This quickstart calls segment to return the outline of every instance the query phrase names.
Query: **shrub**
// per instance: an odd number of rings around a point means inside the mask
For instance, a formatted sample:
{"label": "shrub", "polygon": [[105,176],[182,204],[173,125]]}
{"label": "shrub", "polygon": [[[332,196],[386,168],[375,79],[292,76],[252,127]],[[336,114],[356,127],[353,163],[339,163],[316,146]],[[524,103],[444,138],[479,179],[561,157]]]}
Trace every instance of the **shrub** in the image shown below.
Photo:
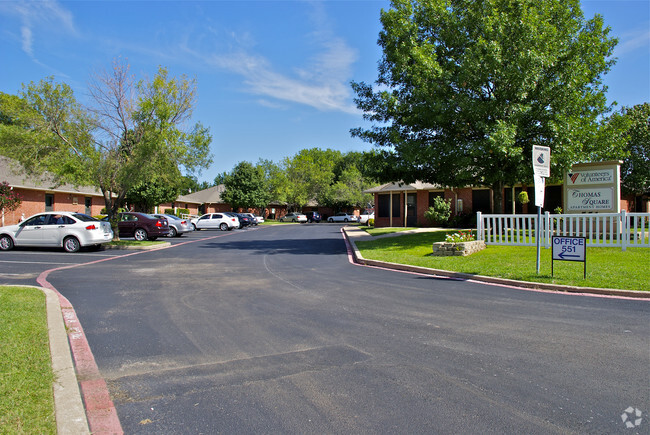
{"label": "shrub", "polygon": [[437,223],[441,225],[445,225],[448,222],[451,215],[451,200],[445,200],[440,197],[434,198],[434,202],[433,206],[428,209],[424,214],[425,218],[432,224]]}
{"label": "shrub", "polygon": [[189,215],[191,210],[183,208],[178,208],[176,214],[176,215],[180,217],[181,215],[186,214],[184,215]]}
{"label": "shrub", "polygon": [[163,213],[166,214],[173,215],[177,215],[174,212],[174,210],[170,208],[165,208]]}
{"label": "shrub", "polygon": [[522,204],[526,204],[530,202],[528,195],[529,194],[525,191],[521,191],[517,196],[517,201]]}
{"label": "shrub", "polygon": [[374,219],[370,218],[369,218],[367,222],[367,225],[370,227],[374,227],[375,221]]}

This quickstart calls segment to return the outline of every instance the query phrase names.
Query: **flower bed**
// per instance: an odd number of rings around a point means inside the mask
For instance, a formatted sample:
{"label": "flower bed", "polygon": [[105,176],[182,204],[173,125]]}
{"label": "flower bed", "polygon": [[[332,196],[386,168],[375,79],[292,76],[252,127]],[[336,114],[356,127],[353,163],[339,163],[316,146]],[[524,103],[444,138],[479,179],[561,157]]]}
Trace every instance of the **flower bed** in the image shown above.
{"label": "flower bed", "polygon": [[467,256],[486,248],[485,242],[482,240],[475,241],[453,242],[439,242],[433,243],[433,256]]}

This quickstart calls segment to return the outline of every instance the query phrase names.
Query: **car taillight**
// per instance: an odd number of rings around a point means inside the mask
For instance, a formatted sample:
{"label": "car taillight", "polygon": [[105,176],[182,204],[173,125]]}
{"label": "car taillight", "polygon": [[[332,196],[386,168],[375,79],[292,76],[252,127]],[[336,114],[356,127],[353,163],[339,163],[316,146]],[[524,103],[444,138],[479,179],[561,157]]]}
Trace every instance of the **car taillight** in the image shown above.
{"label": "car taillight", "polygon": [[183,225],[187,224],[187,221],[181,221],[182,226]]}
{"label": "car taillight", "polygon": [[84,228],[87,230],[94,230],[98,228],[93,224],[89,225]]}
{"label": "car taillight", "polygon": [[163,225],[163,223],[159,220],[158,220],[155,225],[155,226],[160,227],[164,226]]}

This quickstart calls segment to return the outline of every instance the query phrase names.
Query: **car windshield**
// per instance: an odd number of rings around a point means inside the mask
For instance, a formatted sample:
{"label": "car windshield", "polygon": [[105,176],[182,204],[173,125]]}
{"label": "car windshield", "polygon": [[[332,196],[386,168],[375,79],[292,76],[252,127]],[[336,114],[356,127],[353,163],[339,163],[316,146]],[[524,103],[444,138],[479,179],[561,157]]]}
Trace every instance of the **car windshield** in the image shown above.
{"label": "car windshield", "polygon": [[98,219],[88,215],[80,213],[76,213],[72,214],[72,216],[77,219],[84,222],[94,221],[98,221]]}

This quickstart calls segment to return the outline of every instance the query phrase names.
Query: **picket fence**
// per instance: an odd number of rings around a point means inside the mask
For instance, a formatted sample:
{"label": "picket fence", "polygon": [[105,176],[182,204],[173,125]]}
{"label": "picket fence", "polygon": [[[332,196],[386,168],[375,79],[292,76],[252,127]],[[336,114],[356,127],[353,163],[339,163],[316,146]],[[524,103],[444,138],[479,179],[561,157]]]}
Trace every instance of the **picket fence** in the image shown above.
{"label": "picket fence", "polygon": [[[552,236],[574,236],[585,237],[588,245],[603,247],[621,247],[624,252],[627,247],[650,247],[650,240],[648,226],[650,219],[650,213],[629,213],[624,210],[619,213],[559,214],[544,213],[541,217],[540,227],[540,245],[550,249]],[[484,214],[477,212],[477,240],[484,240],[486,244],[496,245],[535,246],[536,242],[537,215]]]}

